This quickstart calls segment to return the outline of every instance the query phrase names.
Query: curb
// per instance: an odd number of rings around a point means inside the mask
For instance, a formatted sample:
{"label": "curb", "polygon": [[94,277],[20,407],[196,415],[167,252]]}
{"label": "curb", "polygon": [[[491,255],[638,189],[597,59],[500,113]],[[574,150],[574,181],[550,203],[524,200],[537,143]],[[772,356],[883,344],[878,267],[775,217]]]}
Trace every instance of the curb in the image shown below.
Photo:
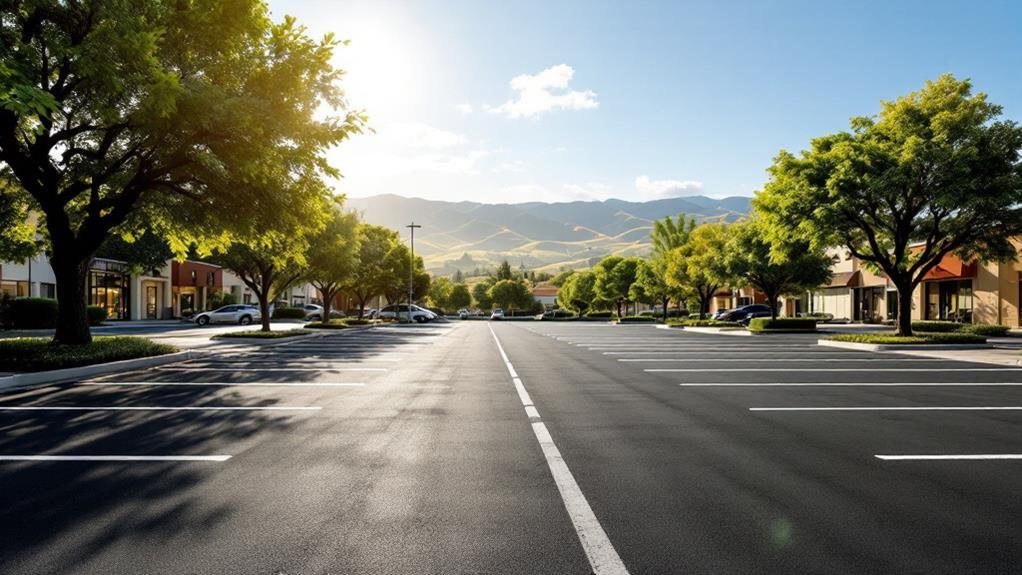
{"label": "curb", "polygon": [[684,326],[680,328],[672,328],[668,326],[664,326],[663,329],[680,329],[686,332],[734,336],[752,336],[753,333],[742,328],[726,327],[694,327]]}
{"label": "curb", "polygon": [[825,347],[831,347],[863,351],[896,351],[959,350],[984,349],[990,349],[994,347],[991,343],[977,344],[875,344],[851,342],[843,342],[824,339],[817,340],[817,345]]}
{"label": "curb", "polygon": [[188,360],[192,359],[204,353],[193,350],[187,350],[164,355],[138,358],[85,366],[38,372],[22,373],[4,377],[0,377],[0,391],[4,391],[31,386],[49,384],[124,371],[129,371]]}

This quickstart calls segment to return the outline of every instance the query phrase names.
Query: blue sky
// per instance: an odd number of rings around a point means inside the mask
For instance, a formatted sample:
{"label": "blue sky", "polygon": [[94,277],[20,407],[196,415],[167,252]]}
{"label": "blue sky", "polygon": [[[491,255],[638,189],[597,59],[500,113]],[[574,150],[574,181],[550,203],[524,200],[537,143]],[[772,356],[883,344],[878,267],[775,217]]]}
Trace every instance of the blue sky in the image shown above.
{"label": "blue sky", "polygon": [[845,129],[851,116],[876,114],[880,101],[907,93],[945,72],[969,78],[1013,119],[1022,120],[1022,2],[850,1],[567,2],[270,0],[274,15],[293,14],[316,35],[330,31],[353,42],[336,55],[337,64],[348,70],[346,84],[352,106],[366,110],[377,133],[357,137],[331,152],[332,161],[346,176],[334,186],[353,198],[384,193],[458,201],[507,202],[618,198],[633,200],[700,194],[712,196],[751,195],[765,182],[765,170],[779,149],[802,150],[812,137]]}

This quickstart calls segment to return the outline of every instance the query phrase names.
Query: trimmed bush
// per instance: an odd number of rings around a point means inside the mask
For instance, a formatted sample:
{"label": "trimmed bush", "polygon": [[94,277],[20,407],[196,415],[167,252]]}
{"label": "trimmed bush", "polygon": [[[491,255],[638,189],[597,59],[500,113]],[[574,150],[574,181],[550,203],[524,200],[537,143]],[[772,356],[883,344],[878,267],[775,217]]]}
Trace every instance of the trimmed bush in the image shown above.
{"label": "trimmed bush", "polygon": [[343,320],[346,325],[351,326],[355,326],[368,325],[374,323],[370,320],[364,319],[351,318],[353,319],[349,319]]}
{"label": "trimmed bush", "polygon": [[706,319],[701,320],[697,319],[669,319],[667,323],[672,326],[695,327],[741,327],[739,323],[735,322]]}
{"label": "trimmed bush", "polygon": [[656,323],[657,319],[652,316],[626,316],[619,319],[618,323],[624,324],[629,323]]}
{"label": "trimmed bush", "polygon": [[1002,337],[1006,336],[1009,330],[1008,326],[992,324],[967,324],[966,328],[962,331],[982,336],[991,337]]}
{"label": "trimmed bush", "polygon": [[967,324],[945,321],[912,321],[911,326],[912,332],[937,333],[949,333],[962,331]]}
{"label": "trimmed bush", "polygon": [[981,344],[986,342],[986,337],[969,333],[928,333],[906,337],[887,334],[873,334],[843,334],[831,336],[825,339],[836,341],[858,343],[895,345],[900,344]]}
{"label": "trimmed bush", "polygon": [[781,318],[773,319],[765,318],[754,318],[750,320],[748,330],[755,332],[780,331],[804,331],[809,332],[816,331],[817,320],[810,318]]}
{"label": "trimmed bush", "polygon": [[588,318],[597,319],[610,319],[614,313],[610,311],[595,311],[587,313],[584,317]]}
{"label": "trimmed bush", "polygon": [[304,328],[313,329],[345,329],[351,326],[346,322],[334,319],[327,322],[312,322],[305,324]]}
{"label": "trimmed bush", "polygon": [[814,312],[810,313],[806,313],[800,314],[800,317],[805,318],[810,318],[819,321],[823,322],[832,321],[834,318],[833,314],[824,312]]}
{"label": "trimmed bush", "polygon": [[271,339],[275,339],[291,337],[309,334],[309,331],[302,329],[294,329],[282,331],[270,331],[252,330],[228,332],[219,334],[212,337],[212,339],[231,338]]}
{"label": "trimmed bush", "polygon": [[19,372],[31,372],[69,368],[172,353],[178,351],[174,346],[154,342],[142,337],[120,336],[96,336],[91,343],[82,345],[54,345],[49,338],[22,338],[0,339],[0,371]]}
{"label": "trimmed bush", "polygon": [[280,307],[276,307],[272,314],[271,319],[305,319],[307,313],[303,308]]}
{"label": "trimmed bush", "polygon": [[13,329],[46,329],[55,327],[57,320],[57,301],[53,299],[41,298],[30,298],[26,297],[10,300],[7,311],[9,317],[8,321]]}
{"label": "trimmed bush", "polygon": [[91,305],[87,307],[87,313],[88,321],[90,326],[97,326],[102,324],[108,317],[108,311],[105,307]]}

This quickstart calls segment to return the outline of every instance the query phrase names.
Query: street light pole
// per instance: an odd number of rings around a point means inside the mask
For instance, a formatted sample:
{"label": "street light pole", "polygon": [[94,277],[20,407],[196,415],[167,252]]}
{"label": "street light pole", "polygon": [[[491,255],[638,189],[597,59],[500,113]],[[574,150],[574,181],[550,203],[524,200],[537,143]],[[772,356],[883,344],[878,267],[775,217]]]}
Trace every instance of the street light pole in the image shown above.
{"label": "street light pole", "polygon": [[415,224],[413,220],[410,225],[405,226],[410,229],[410,268],[409,275],[408,298],[408,319],[410,324],[412,320],[412,312],[411,308],[413,301],[414,279],[414,266],[415,262],[414,241],[414,237],[415,229],[423,227],[420,225]]}

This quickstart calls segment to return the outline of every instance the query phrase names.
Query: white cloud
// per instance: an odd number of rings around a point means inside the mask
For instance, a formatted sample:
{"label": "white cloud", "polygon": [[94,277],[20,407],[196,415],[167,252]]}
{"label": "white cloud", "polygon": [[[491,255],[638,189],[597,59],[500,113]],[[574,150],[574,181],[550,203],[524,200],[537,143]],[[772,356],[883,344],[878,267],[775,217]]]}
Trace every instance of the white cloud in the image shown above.
{"label": "white cloud", "polygon": [[459,111],[464,115],[468,115],[473,113],[473,106],[468,103],[461,103],[456,106]]}
{"label": "white cloud", "polygon": [[601,201],[613,197],[613,188],[609,185],[598,183],[588,183],[584,184],[566,184],[562,186],[563,196],[563,201]]}
{"label": "white cloud", "polygon": [[517,97],[495,107],[487,107],[488,112],[502,114],[512,118],[532,117],[538,114],[558,109],[575,110],[598,108],[597,94],[590,90],[580,91],[568,90],[568,85],[574,74],[573,68],[565,64],[559,64],[534,75],[523,74],[511,79],[510,87],[517,92]]}
{"label": "white cloud", "polygon": [[660,199],[674,197],[696,195],[701,192],[703,185],[701,181],[687,180],[651,180],[647,175],[639,175],[635,181],[635,189],[646,199]]}

